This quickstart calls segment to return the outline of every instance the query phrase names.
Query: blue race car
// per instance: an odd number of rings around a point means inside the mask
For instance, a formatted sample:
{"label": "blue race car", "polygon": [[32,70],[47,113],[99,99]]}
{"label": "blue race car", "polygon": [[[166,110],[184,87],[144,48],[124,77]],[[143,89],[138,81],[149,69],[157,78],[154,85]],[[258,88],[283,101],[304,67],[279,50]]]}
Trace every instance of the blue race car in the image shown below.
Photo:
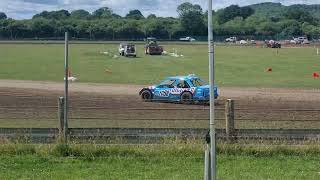
{"label": "blue race car", "polygon": [[[210,89],[209,85],[204,85],[204,81],[203,81],[198,77],[194,75],[187,76],[182,76],[170,77],[165,80],[157,85],[147,87],[142,89],[139,93],[140,96],[143,101],[161,101],[178,102],[186,104],[189,104],[193,102],[209,102],[209,89]],[[216,100],[218,97],[218,89],[215,85],[214,92],[214,96]]]}

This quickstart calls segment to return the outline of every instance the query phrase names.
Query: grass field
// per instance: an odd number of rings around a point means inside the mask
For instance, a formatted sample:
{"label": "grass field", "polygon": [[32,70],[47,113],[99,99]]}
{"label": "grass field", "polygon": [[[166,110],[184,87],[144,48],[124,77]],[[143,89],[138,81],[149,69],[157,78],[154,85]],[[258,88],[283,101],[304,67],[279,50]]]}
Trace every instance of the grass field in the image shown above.
{"label": "grass field", "polygon": [[[9,145],[11,148],[1,146],[0,165],[0,177],[3,179],[170,179],[175,180],[179,179],[183,180],[188,179],[192,180],[197,179],[203,179],[203,163],[204,165],[202,145],[189,145],[160,145],[153,147],[123,147],[119,146],[115,147],[102,146],[99,147],[91,145],[87,146],[72,146],[69,152],[62,146],[54,148],[48,151],[48,145],[34,146]],[[291,147],[280,150],[274,147],[262,148],[246,148],[242,149],[235,146],[224,149],[219,149],[218,162],[218,179],[281,179],[285,180],[298,179],[320,179],[320,174],[319,167],[320,157],[316,150],[312,153],[311,151],[304,152],[303,148],[293,150]]]}
{"label": "grass field", "polygon": [[[115,58],[112,56],[117,55],[117,44],[72,44],[70,47],[70,59],[71,71],[73,75],[80,79],[80,82],[111,83],[146,84],[152,84],[157,82],[168,76],[189,74],[194,73],[207,80],[208,72],[207,45],[165,45],[165,50],[172,53],[174,48],[184,56],[178,58],[170,56],[145,56],[143,52],[143,45],[138,45],[138,56],[140,57],[135,59],[119,57]],[[284,48],[279,50],[262,48],[258,47],[238,47],[218,46],[216,49],[216,78],[218,86],[261,87],[283,87],[306,88],[319,88],[320,84],[318,79],[312,79],[312,73],[320,71],[319,56],[317,56],[315,48]],[[40,80],[59,81],[63,81],[64,51],[64,46],[60,44],[0,44],[0,79]],[[273,67],[273,72],[265,72],[268,67]],[[105,51],[109,51],[110,55],[102,54]]]}

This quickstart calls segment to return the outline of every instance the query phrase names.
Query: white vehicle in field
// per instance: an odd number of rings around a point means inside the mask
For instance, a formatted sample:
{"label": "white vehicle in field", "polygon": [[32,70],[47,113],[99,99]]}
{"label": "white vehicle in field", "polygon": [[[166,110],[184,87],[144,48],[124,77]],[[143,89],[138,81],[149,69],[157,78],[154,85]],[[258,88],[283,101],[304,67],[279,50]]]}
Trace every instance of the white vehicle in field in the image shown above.
{"label": "white vehicle in field", "polygon": [[306,39],[301,43],[304,44],[310,44],[309,40],[307,39]]}
{"label": "white vehicle in field", "polygon": [[242,40],[239,42],[241,45],[245,45],[249,43],[248,42],[244,40]]}
{"label": "white vehicle in field", "polygon": [[184,37],[186,38],[181,38],[178,40],[182,41],[186,41],[191,42],[197,40],[191,37]]}
{"label": "white vehicle in field", "polygon": [[237,38],[235,37],[230,37],[224,40],[227,42],[231,42],[235,43],[237,40]]}
{"label": "white vehicle in field", "polygon": [[297,44],[297,40],[293,39],[294,40],[290,40],[290,44]]}
{"label": "white vehicle in field", "polygon": [[305,37],[301,36],[303,37],[293,38],[294,39],[289,42],[292,44],[310,44],[310,43],[307,37]]}
{"label": "white vehicle in field", "polygon": [[136,57],[136,48],[134,44],[121,43],[119,47],[119,53],[121,56],[130,57],[128,56]]}

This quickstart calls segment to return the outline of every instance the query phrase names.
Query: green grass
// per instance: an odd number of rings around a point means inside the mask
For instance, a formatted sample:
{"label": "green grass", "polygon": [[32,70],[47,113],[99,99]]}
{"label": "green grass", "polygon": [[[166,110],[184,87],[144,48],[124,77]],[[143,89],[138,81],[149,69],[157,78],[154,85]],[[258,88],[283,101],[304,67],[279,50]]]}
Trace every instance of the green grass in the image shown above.
{"label": "green grass", "polygon": [[[192,145],[174,145],[116,146],[80,145],[67,146],[61,145],[0,145],[0,175],[1,179],[176,179],[203,179],[203,166],[204,162],[202,144],[194,144]],[[234,145],[224,145],[223,147],[219,146],[218,153],[218,179],[289,179],[320,179],[320,173],[319,168],[320,162],[319,147],[280,147],[265,146],[261,147],[257,146],[253,147]]]}
{"label": "green grass", "polygon": [[[189,158],[170,158],[156,157],[146,158],[118,157],[98,158],[94,160],[89,160],[78,158],[65,158],[49,157],[27,156],[0,156],[0,177],[7,179],[138,179],[170,179],[175,180],[179,179],[184,180],[188,179],[192,180],[197,179],[203,179],[203,158],[199,157]],[[320,157],[275,156],[271,158],[246,156],[232,156],[220,155],[218,158],[218,179],[231,179],[236,180],[245,179],[281,179],[286,180],[297,179],[301,179],[315,180],[320,178],[319,165]]]}
{"label": "green grass", "polygon": [[[143,45],[138,45],[138,54],[139,58],[134,59],[121,57],[117,58],[113,58],[113,54],[117,54],[117,44],[72,44],[70,47],[70,64],[73,75],[79,78],[81,82],[108,83],[149,84],[156,83],[168,76],[189,74],[194,73],[207,80],[208,74],[207,45],[176,45],[178,44],[165,45],[165,49],[169,52],[174,48],[178,50],[178,54],[183,53],[184,57],[177,58],[169,56],[145,56],[143,53]],[[279,50],[262,48],[258,47],[238,47],[218,46],[216,49],[216,76],[217,84],[221,86],[281,87],[304,88],[319,88],[320,84],[318,79],[312,79],[312,72],[319,72],[319,59],[314,48],[284,48]],[[63,81],[64,51],[64,46],[60,44],[0,44],[0,79],[40,80],[57,81]],[[268,73],[264,71],[269,67],[272,67],[274,72]],[[102,51],[110,51],[112,55],[101,54]],[[106,70],[113,72],[107,74]]]}

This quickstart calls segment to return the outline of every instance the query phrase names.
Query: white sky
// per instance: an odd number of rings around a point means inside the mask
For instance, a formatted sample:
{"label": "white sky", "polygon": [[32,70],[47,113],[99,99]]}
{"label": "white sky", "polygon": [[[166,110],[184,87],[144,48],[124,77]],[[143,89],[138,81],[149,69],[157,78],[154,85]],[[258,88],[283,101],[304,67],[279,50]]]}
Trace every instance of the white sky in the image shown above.
{"label": "white sky", "polygon": [[[0,12],[4,12],[10,17],[16,19],[26,19],[30,18],[35,14],[41,12],[45,10],[49,11],[54,10],[65,9],[71,11],[77,9],[84,9],[91,12],[98,8],[106,6],[111,8],[116,13],[123,16],[130,10],[134,9],[138,9],[146,16],[152,13],[156,14],[158,16],[177,16],[176,9],[178,5],[184,2],[189,2],[198,4],[202,6],[204,10],[206,10],[207,2],[209,0],[0,0]],[[237,4],[242,6],[264,2],[279,2],[285,5],[298,4],[320,4],[320,0],[213,0],[214,4],[214,9],[219,9],[228,6],[232,4]]]}

